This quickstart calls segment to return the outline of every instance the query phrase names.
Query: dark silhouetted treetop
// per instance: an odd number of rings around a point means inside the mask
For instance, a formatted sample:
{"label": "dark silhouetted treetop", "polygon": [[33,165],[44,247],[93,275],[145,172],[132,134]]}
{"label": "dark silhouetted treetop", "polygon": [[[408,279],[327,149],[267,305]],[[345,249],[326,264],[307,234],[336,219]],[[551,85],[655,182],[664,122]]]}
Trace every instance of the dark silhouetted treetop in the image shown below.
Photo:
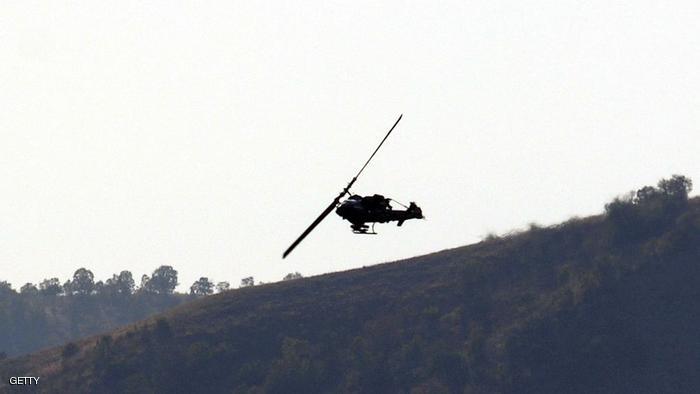
{"label": "dark silhouetted treetop", "polygon": [[298,279],[304,277],[299,272],[296,272],[292,273],[288,273],[288,274],[284,276],[283,281]]}
{"label": "dark silhouetted treetop", "polygon": [[195,281],[190,288],[190,294],[194,295],[201,296],[209,295],[213,293],[214,285],[208,278],[204,277],[200,277],[199,280]]}
{"label": "dark silhouetted treetop", "polygon": [[230,289],[230,283],[226,281],[220,281],[222,282],[218,282],[216,286],[217,292],[220,293],[226,291]]}
{"label": "dark silhouetted treetop", "polygon": [[148,275],[144,274],[143,274],[141,278],[139,288],[138,290],[141,292],[148,292],[148,283],[150,279]]}
{"label": "dark silhouetted treetop", "polygon": [[106,292],[105,283],[101,280],[100,280],[96,282],[95,281],[93,293],[102,295],[107,293]]}
{"label": "dark silhouetted treetop", "polygon": [[681,175],[673,175],[671,179],[663,179],[658,182],[658,187],[663,194],[669,197],[676,198],[680,200],[687,201],[688,195],[692,189],[692,181],[691,179]]}
{"label": "dark silhouetted treetop", "polygon": [[672,224],[677,216],[685,210],[688,203],[688,195],[692,188],[692,181],[687,177],[680,175],[674,175],[669,179],[663,179],[659,181],[657,187],[645,186],[636,191],[617,198],[605,206],[606,215],[614,227],[614,241],[619,242],[624,242],[657,233]]}
{"label": "dark silhouetted treetop", "polygon": [[154,271],[149,279],[144,275],[146,282],[144,288],[146,292],[158,294],[172,294],[177,286],[178,284],[178,273],[172,266],[162,265]]}
{"label": "dark silhouetted treetop", "polygon": [[125,270],[120,272],[117,282],[117,289],[120,294],[131,294],[134,292],[135,284],[132,273],[129,271]]}
{"label": "dark silhouetted treetop", "polygon": [[42,281],[39,285],[39,290],[42,295],[49,296],[55,296],[63,292],[63,288],[58,278],[49,278],[51,279],[46,279]]}
{"label": "dark silhouetted treetop", "polygon": [[245,287],[254,286],[255,282],[254,283],[254,279],[251,275],[251,277],[242,278],[240,287]]}
{"label": "dark silhouetted treetop", "polygon": [[34,284],[30,283],[27,283],[21,287],[20,290],[20,294],[25,295],[32,296],[40,294],[37,288]]}
{"label": "dark silhouetted treetop", "polygon": [[115,274],[111,278],[106,281],[105,286],[105,290],[108,294],[123,295],[121,296],[133,294],[135,287],[135,282],[132,273],[129,271],[125,270],[121,271],[119,275]]}
{"label": "dark silhouetted treetop", "polygon": [[16,292],[12,289],[12,285],[9,282],[5,281],[0,281],[0,297],[8,296],[8,295],[12,294],[16,294]]}
{"label": "dark silhouetted treetop", "polygon": [[632,201],[636,205],[648,205],[657,203],[666,204],[676,204],[680,203],[685,204],[688,199],[688,195],[692,189],[692,181],[687,177],[680,175],[672,175],[671,179],[662,179],[658,182],[657,187],[649,186],[643,187],[637,191],[635,196]]}
{"label": "dark silhouetted treetop", "polygon": [[71,280],[69,279],[64,282],[62,286],[63,290],[63,294],[64,294],[67,296],[71,296],[73,295],[72,288]]}
{"label": "dark silhouetted treetop", "polygon": [[75,295],[89,295],[94,291],[95,287],[94,278],[94,274],[89,270],[85,268],[80,268],[74,272],[72,281],[70,281],[70,292]]}

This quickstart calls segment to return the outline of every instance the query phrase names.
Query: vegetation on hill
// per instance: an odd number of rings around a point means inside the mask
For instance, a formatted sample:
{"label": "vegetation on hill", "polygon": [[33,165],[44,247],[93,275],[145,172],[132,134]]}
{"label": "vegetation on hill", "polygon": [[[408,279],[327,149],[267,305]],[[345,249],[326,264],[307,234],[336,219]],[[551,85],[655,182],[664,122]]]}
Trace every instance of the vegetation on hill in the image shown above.
{"label": "vegetation on hill", "polygon": [[177,305],[193,297],[173,292],[177,283],[177,271],[169,266],[162,266],[155,270],[151,278],[145,275],[140,287],[136,287],[131,272],[123,271],[104,281],[95,282],[93,273],[85,268],[78,268],[72,278],[62,284],[58,278],[45,279],[37,286],[31,283],[22,285],[19,292],[13,290],[11,284],[5,281],[0,281],[0,358],[28,353],[46,347],[60,345],[68,341],[107,331],[147,317]]}
{"label": "vegetation on hill", "polygon": [[379,392],[446,393],[481,392],[528,393],[559,392],[696,392],[700,390],[700,345],[697,335],[700,319],[700,199],[688,200],[691,183],[687,178],[676,176],[607,204],[605,214],[548,227],[533,226],[529,231],[490,239],[474,245],[367,268],[234,290],[197,300],[150,319],[105,335],[0,363],[0,376],[41,376],[40,391],[105,393],[138,392]]}
{"label": "vegetation on hill", "polygon": [[[178,285],[178,272],[171,266],[163,265],[154,270],[151,276],[143,275],[137,287],[130,271],[123,271],[104,281],[95,281],[94,275],[89,269],[83,268],[76,270],[72,278],[63,283],[57,278],[44,279],[38,285],[27,283],[16,292],[8,281],[0,281],[0,359],[29,353],[43,348],[60,345],[70,341],[112,330],[116,328],[145,318],[199,296],[205,296],[230,290],[230,282],[222,281],[216,284],[206,277],[201,277],[190,286],[189,294],[181,294],[174,291]],[[256,285],[252,276],[241,279],[241,287]],[[299,272],[287,274],[283,280],[302,278]]]}

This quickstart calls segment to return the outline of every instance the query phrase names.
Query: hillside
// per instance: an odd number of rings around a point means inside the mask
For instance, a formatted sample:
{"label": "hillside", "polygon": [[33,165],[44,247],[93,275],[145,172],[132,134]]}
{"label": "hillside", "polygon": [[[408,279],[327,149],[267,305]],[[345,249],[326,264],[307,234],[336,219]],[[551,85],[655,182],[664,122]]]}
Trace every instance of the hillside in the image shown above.
{"label": "hillside", "polygon": [[396,262],[332,274],[234,290],[193,301],[151,319],[102,336],[0,363],[1,385],[8,376],[41,376],[38,388],[44,392],[120,393],[125,392],[371,392],[454,393],[471,392],[537,393],[548,392],[697,392],[700,388],[700,342],[697,338],[700,314],[700,200],[670,195],[646,197],[638,193],[635,198],[617,200],[606,207],[606,214],[543,228],[534,226],[525,232],[488,239],[480,243]]}

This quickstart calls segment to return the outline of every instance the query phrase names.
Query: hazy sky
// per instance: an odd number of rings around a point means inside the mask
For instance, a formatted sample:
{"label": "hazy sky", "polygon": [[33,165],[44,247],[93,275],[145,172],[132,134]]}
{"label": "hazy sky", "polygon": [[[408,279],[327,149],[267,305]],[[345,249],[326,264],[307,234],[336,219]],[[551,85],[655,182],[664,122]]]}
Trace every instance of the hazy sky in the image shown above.
{"label": "hazy sky", "polygon": [[[178,269],[183,291],[200,275],[237,284],[244,275],[271,282],[295,270],[307,275],[359,267],[476,242],[490,232],[502,233],[534,222],[546,224],[596,213],[614,196],[678,172],[689,176],[700,185],[700,22],[700,3],[693,1],[587,1],[334,2],[70,1],[20,1],[2,1],[0,20],[0,277],[16,286],[56,275],[65,281],[78,267],[88,267],[102,280],[125,268],[138,277],[165,263]],[[405,203],[416,200],[429,220],[407,222],[401,229],[392,224],[377,225],[378,236],[353,236],[348,223],[333,214],[285,260],[280,259],[282,252],[350,180],[401,112],[405,118],[352,190],[360,194],[382,193]]]}

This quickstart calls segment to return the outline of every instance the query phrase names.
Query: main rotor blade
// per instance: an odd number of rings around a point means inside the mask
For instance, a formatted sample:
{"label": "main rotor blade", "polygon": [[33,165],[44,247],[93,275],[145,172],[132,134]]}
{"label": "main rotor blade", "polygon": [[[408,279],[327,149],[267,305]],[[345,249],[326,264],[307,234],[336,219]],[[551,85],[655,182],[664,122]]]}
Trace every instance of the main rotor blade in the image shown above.
{"label": "main rotor blade", "polygon": [[331,213],[336,206],[338,202],[344,193],[343,193],[334,200],[319,216],[299,237],[295,240],[283,254],[283,259],[292,252],[297,245],[329,214]]}
{"label": "main rotor blade", "polygon": [[402,118],[403,114],[401,114],[397,120],[375,150],[354,178],[355,180],[362,173],[365,168],[369,163],[383,144],[394,129]]}
{"label": "main rotor blade", "polygon": [[326,217],[330,214],[344,195],[350,192],[348,191],[378,151],[394,129],[402,118],[403,114],[402,113],[385,136],[372,154],[357,174],[348,184],[343,190],[323,212],[319,216],[289,247],[283,254],[283,259],[292,252],[301,241]]}

